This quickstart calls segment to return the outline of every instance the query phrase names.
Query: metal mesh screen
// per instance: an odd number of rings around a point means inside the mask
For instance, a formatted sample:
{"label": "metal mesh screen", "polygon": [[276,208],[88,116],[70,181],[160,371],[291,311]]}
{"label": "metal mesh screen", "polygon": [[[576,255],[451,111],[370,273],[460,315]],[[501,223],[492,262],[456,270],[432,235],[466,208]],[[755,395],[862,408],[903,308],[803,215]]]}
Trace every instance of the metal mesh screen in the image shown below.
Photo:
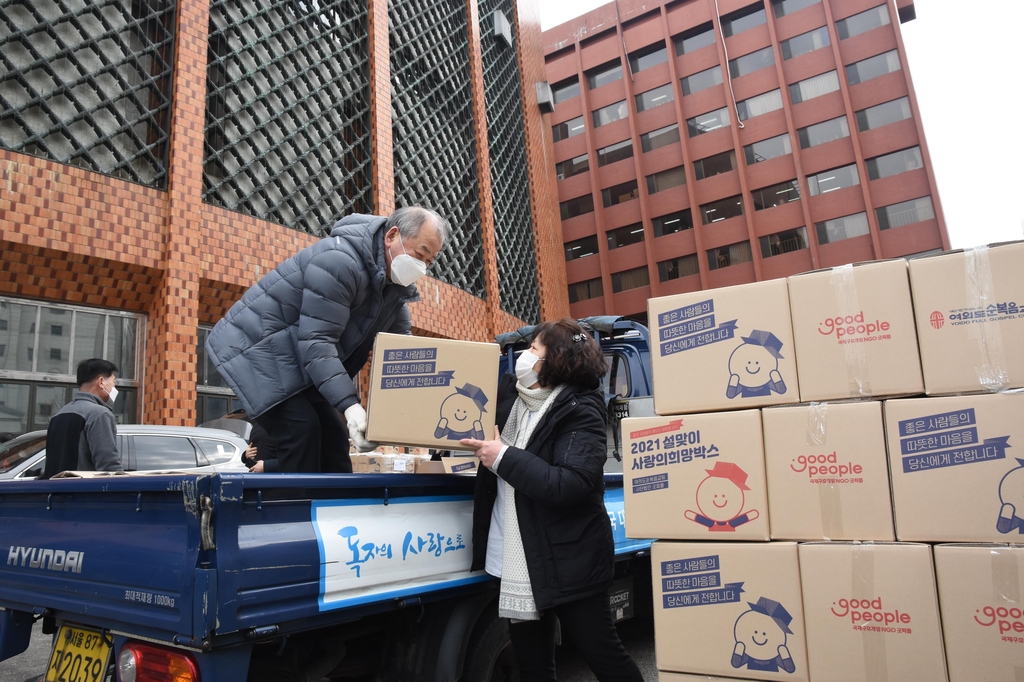
{"label": "metal mesh screen", "polygon": [[175,3],[171,0],[35,0],[31,2],[0,0],[0,147],[64,163],[157,188],[166,188]]}
{"label": "metal mesh screen", "polygon": [[395,191],[397,206],[424,205],[437,211],[451,221],[454,238],[445,247],[433,266],[432,275],[479,297],[485,297],[485,288],[468,46],[466,3],[459,0],[389,0],[389,24],[391,59]]}
{"label": "metal mesh screen", "polygon": [[481,22],[482,54],[492,191],[496,232],[499,285],[502,309],[529,323],[539,323],[540,311],[526,149],[519,67],[515,45],[510,46],[493,33],[493,11],[500,10],[511,25],[513,42],[518,39],[513,0],[481,0],[479,7]]}
{"label": "metal mesh screen", "polygon": [[370,140],[368,43],[368,4],[358,0],[213,0],[210,10],[207,105],[205,141],[204,202],[319,235],[347,212],[371,213],[373,209]]}

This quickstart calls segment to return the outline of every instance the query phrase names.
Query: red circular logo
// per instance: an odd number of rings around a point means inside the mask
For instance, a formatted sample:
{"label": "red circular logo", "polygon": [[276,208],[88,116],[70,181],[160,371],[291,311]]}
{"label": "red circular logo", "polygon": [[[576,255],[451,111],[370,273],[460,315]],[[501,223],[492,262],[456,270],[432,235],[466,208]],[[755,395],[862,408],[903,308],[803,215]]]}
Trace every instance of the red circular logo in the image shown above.
{"label": "red circular logo", "polygon": [[943,315],[940,311],[934,311],[930,316],[930,323],[933,328],[938,329],[944,327],[945,319]]}

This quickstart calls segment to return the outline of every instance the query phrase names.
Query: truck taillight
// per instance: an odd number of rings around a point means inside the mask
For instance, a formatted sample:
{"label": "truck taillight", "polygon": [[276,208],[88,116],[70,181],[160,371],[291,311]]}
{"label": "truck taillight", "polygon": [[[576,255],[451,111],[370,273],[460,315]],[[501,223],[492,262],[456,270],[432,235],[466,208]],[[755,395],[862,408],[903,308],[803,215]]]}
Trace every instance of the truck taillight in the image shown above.
{"label": "truck taillight", "polygon": [[118,682],[200,682],[200,676],[197,665],[188,653],[138,642],[130,642],[122,648],[118,662]]}

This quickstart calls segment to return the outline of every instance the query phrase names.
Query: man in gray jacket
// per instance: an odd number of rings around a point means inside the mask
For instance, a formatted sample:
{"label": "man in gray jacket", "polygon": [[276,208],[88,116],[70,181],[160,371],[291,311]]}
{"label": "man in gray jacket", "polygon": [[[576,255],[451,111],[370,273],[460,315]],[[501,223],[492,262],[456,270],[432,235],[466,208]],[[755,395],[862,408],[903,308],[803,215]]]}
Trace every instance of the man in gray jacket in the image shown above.
{"label": "man in gray jacket", "polygon": [[210,333],[206,346],[208,356],[239,399],[247,414],[265,429],[276,446],[278,472],[351,472],[348,444],[349,435],[361,452],[375,447],[365,439],[366,416],[352,378],[363,368],[378,331],[411,334],[411,319],[406,304],[419,299],[415,284],[439,253],[451,230],[447,221],[430,209],[411,207],[397,210],[390,218],[356,214],[347,216],[335,224],[328,236],[285,261],[249,289]]}
{"label": "man in gray jacket", "polygon": [[47,479],[63,471],[123,471],[116,441],[116,423],[111,406],[116,398],[115,377],[118,368],[107,360],[96,358],[82,361],[76,369],[78,390],[71,401],[52,416],[48,424],[44,473],[38,478]]}

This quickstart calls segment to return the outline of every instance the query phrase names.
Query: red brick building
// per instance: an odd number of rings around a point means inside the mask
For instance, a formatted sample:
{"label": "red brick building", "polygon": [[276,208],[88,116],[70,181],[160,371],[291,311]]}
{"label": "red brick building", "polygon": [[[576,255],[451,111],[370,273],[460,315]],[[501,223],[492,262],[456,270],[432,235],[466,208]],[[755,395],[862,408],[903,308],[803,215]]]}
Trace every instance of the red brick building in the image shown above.
{"label": "red brick building", "polygon": [[615,314],[646,318],[647,298],[780,277],[821,267],[949,249],[949,242],[898,24],[914,17],[912,0],[680,0],[656,3],[620,0],[543,33],[546,70],[555,97],[552,126],[570,302],[572,315]]}
{"label": "red brick building", "polygon": [[[450,217],[456,236],[420,287],[423,301],[412,306],[414,333],[483,341],[528,322],[568,314],[548,131],[538,107],[534,83],[545,79],[536,3],[501,0],[442,2],[427,0],[321,0],[317,2],[192,0],[145,3],[110,0],[74,4],[37,0],[0,7],[5,74],[0,96],[0,435],[44,428],[49,416],[70,398],[77,361],[102,354],[121,366],[117,414],[122,421],[189,425],[218,416],[232,406],[232,397],[202,354],[204,334],[248,287],[284,259],[318,239],[321,229],[350,211],[387,215],[397,206],[422,203]],[[493,29],[496,11],[508,21],[505,33]]]}

